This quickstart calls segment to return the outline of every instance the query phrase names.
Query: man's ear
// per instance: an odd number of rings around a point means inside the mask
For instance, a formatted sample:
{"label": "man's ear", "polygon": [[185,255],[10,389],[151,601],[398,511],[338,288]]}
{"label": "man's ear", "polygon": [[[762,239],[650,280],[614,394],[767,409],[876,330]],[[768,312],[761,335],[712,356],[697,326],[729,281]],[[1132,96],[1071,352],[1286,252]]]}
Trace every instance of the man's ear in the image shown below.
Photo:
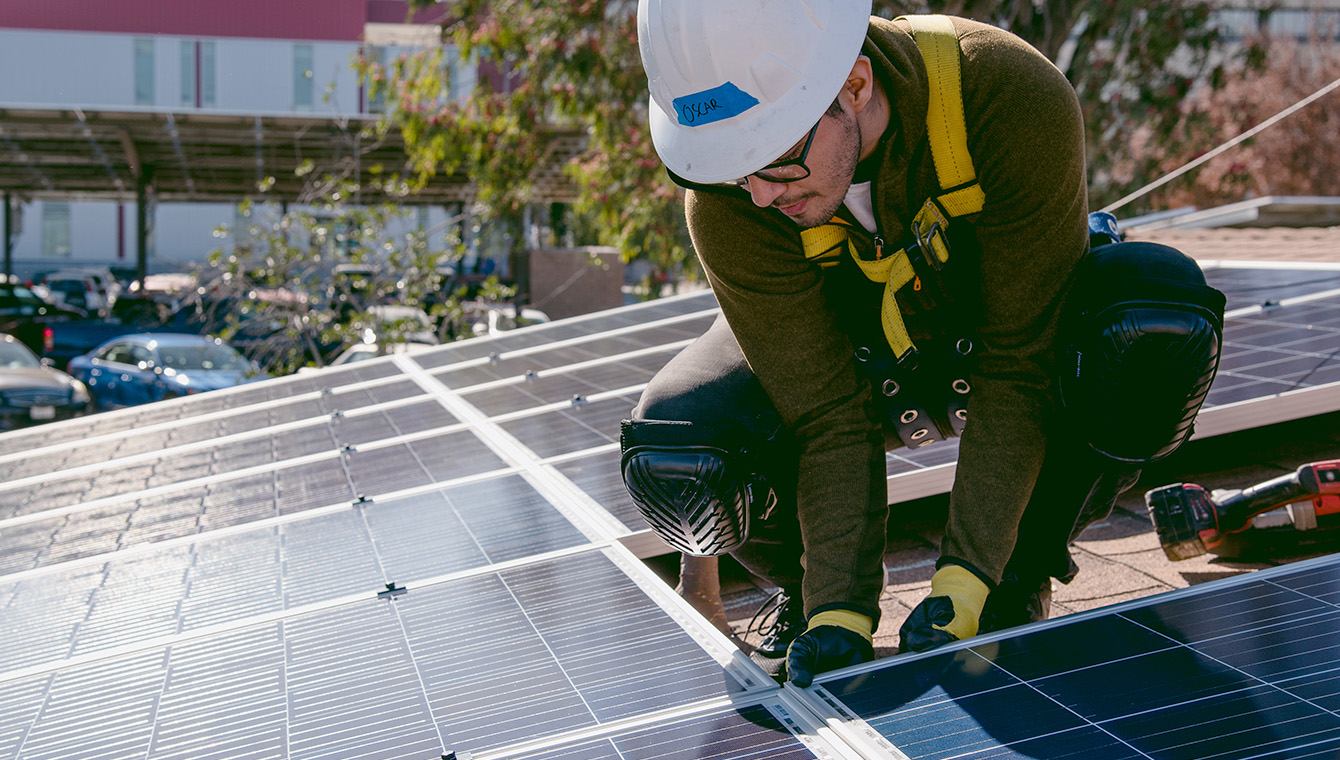
{"label": "man's ear", "polygon": [[855,113],[859,113],[869,104],[875,94],[875,82],[872,66],[869,58],[861,54],[856,60],[844,84],[842,95],[852,107]]}

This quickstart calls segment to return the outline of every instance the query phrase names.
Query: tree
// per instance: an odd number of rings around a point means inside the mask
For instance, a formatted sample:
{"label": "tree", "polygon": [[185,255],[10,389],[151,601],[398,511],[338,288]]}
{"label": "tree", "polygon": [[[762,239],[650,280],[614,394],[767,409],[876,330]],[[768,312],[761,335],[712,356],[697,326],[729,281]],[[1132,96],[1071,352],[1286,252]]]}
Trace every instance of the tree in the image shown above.
{"label": "tree", "polygon": [[[503,218],[532,201],[530,176],[546,145],[546,129],[557,126],[585,129],[589,148],[570,170],[580,194],[576,207],[601,243],[619,246],[626,257],[647,257],[662,273],[691,262],[679,190],[670,182],[655,155],[647,130],[647,85],[637,52],[634,0],[460,0],[442,24],[443,39],[454,41],[462,52],[488,61],[491,73],[467,100],[450,98],[449,68],[438,50],[406,54],[387,67],[366,59],[362,65],[374,89],[387,93],[387,120],[401,129],[420,181],[436,172],[468,172],[480,200]],[[1213,57],[1220,34],[1210,23],[1209,0],[1178,0],[1150,5],[1130,0],[1077,0],[1065,3],[1010,2],[1006,4],[969,0],[905,3],[875,0],[876,13],[888,17],[907,12],[941,12],[973,17],[1011,29],[1058,63],[1074,83],[1085,114],[1093,204],[1097,207],[1150,177],[1164,155],[1180,153],[1201,134],[1177,128],[1185,121],[1200,125],[1204,118],[1177,108],[1197,80],[1221,83],[1224,64]],[[431,0],[410,0],[414,11],[431,7]],[[1137,134],[1152,151],[1134,152]]]}
{"label": "tree", "polygon": [[[1164,207],[1188,206],[1211,207],[1255,196],[1276,195],[1332,195],[1340,172],[1340,148],[1334,137],[1340,133],[1340,93],[1330,93],[1231,150],[1206,162],[1203,166],[1159,191],[1156,196]],[[1210,147],[1226,142],[1308,97],[1333,81],[1340,68],[1340,54],[1331,43],[1301,43],[1292,39],[1266,39],[1263,44],[1268,53],[1262,68],[1232,79],[1216,90],[1206,88],[1194,94],[1186,107],[1205,114]],[[1161,169],[1170,170],[1183,163],[1184,156],[1167,157]]]}
{"label": "tree", "polygon": [[[618,246],[626,258],[645,257],[661,275],[690,259],[680,191],[667,179],[646,133],[646,82],[636,46],[635,0],[573,0],[535,4],[526,0],[464,0],[452,7],[453,17],[442,24],[442,37],[455,43],[462,56],[478,56],[483,62],[479,86],[464,101],[451,97],[450,67],[441,49],[407,52],[386,66],[368,59],[362,64],[374,91],[386,93],[388,121],[401,129],[419,182],[439,172],[466,171],[485,211],[497,218],[516,221],[525,205],[535,202],[532,177],[555,130],[576,129],[586,134],[587,149],[568,171],[579,192],[576,207],[579,228],[591,230],[595,239],[588,242]],[[428,7],[428,0],[416,0],[410,5]]]}
{"label": "tree", "polygon": [[[447,271],[465,252],[461,241],[416,225],[412,208],[388,202],[368,206],[357,202],[359,186],[346,176],[316,172],[310,163],[298,171],[311,176],[312,201],[294,209],[247,201],[239,205],[239,216],[247,221],[239,228],[220,227],[214,234],[233,239],[232,247],[211,251],[207,267],[198,272],[200,284],[193,307],[207,330],[225,339],[243,344],[248,355],[270,374],[283,375],[307,365],[322,366],[334,353],[356,342],[396,343],[414,340],[448,340],[471,336],[462,302],[466,289],[456,287]],[[402,312],[383,308],[401,305],[423,307],[432,323],[426,324]],[[501,302],[512,295],[494,281],[484,287],[483,298]]]}
{"label": "tree", "polygon": [[1075,87],[1084,116],[1091,208],[1099,208],[1158,177],[1167,157],[1202,151],[1208,139],[1206,110],[1185,98],[1197,86],[1219,89],[1235,62],[1261,63],[1262,51],[1255,43],[1232,51],[1224,46],[1224,36],[1211,17],[1216,4],[1205,0],[1175,0],[1163,3],[1144,3],[1133,0],[1099,0],[1047,3],[1018,0],[1004,4],[973,0],[928,0],[922,3],[875,2],[885,16],[908,12],[937,12],[976,18],[1011,30],[1054,61]]}

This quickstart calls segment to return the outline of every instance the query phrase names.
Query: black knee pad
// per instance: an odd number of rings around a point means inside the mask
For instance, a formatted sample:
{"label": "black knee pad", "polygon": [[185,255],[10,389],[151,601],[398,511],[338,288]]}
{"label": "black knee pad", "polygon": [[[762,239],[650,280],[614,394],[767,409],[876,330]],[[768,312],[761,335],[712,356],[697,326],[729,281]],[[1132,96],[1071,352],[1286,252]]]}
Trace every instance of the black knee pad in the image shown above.
{"label": "black knee pad", "polygon": [[1063,340],[1067,346],[1058,375],[1058,389],[1066,417],[1078,436],[1099,454],[1121,462],[1147,464],[1170,455],[1191,436],[1193,423],[1215,377],[1222,345],[1224,295],[1207,285],[1195,261],[1168,246],[1138,242],[1107,245],[1093,249],[1081,269],[1062,322]]}
{"label": "black knee pad", "polygon": [[652,530],[670,546],[689,555],[711,556],[729,553],[745,543],[753,523],[766,518],[778,499],[764,476],[748,464],[752,457],[740,436],[705,425],[683,422],[647,420],[624,420],[621,428],[622,475],[630,496]]}

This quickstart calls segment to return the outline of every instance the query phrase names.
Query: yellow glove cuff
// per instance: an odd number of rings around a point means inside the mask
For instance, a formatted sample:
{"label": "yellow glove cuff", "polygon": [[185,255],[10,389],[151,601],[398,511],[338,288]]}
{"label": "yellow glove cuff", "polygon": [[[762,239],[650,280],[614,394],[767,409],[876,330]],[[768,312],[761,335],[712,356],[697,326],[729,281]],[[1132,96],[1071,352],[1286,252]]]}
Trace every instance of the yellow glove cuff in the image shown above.
{"label": "yellow glove cuff", "polygon": [[818,613],[809,619],[807,632],[823,625],[832,625],[848,630],[861,636],[873,644],[873,621],[871,617],[854,611],[842,609],[834,609]]}
{"label": "yellow glove cuff", "polygon": [[960,565],[948,564],[938,570],[932,577],[930,596],[947,596],[952,601],[955,613],[954,618],[948,626],[934,626],[950,633],[960,640],[975,636],[978,630],[980,616],[990,589],[983,581],[970,571]]}

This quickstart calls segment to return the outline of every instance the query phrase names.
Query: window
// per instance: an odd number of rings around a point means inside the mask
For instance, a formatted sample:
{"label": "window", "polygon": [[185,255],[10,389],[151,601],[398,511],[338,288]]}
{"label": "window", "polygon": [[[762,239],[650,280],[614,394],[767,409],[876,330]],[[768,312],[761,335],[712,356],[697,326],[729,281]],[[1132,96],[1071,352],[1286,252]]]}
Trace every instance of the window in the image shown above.
{"label": "window", "polygon": [[116,344],[105,349],[99,358],[105,361],[126,364],[133,364],[134,362],[132,351],[130,346],[126,344]]}
{"label": "window", "polygon": [[155,105],[154,39],[135,39],[134,44],[134,92],[136,105]]}
{"label": "window", "polygon": [[199,77],[200,101],[199,105],[205,108],[211,108],[216,107],[215,43],[211,41],[199,42]]}
{"label": "window", "polygon": [[314,103],[313,94],[313,46],[309,44],[294,44],[294,111],[309,112],[313,110]]}
{"label": "window", "polygon": [[[379,87],[374,87],[370,82],[366,85],[370,91],[367,102],[367,112],[372,113],[381,113],[385,111],[386,100],[385,95],[385,84]],[[368,60],[377,64],[386,75],[386,82],[390,79],[387,65],[388,55],[386,46],[369,46],[364,50]],[[376,92],[371,92],[374,88]]]}
{"label": "window", "polygon": [[70,207],[68,203],[47,202],[42,205],[42,250],[43,256],[52,257],[69,257],[71,253],[71,238]]}
{"label": "window", "polygon": [[181,98],[181,105],[185,107],[197,107],[196,97],[197,63],[196,53],[197,49],[197,43],[190,41],[181,41],[180,46],[181,65],[180,72],[181,86],[180,90]]}

